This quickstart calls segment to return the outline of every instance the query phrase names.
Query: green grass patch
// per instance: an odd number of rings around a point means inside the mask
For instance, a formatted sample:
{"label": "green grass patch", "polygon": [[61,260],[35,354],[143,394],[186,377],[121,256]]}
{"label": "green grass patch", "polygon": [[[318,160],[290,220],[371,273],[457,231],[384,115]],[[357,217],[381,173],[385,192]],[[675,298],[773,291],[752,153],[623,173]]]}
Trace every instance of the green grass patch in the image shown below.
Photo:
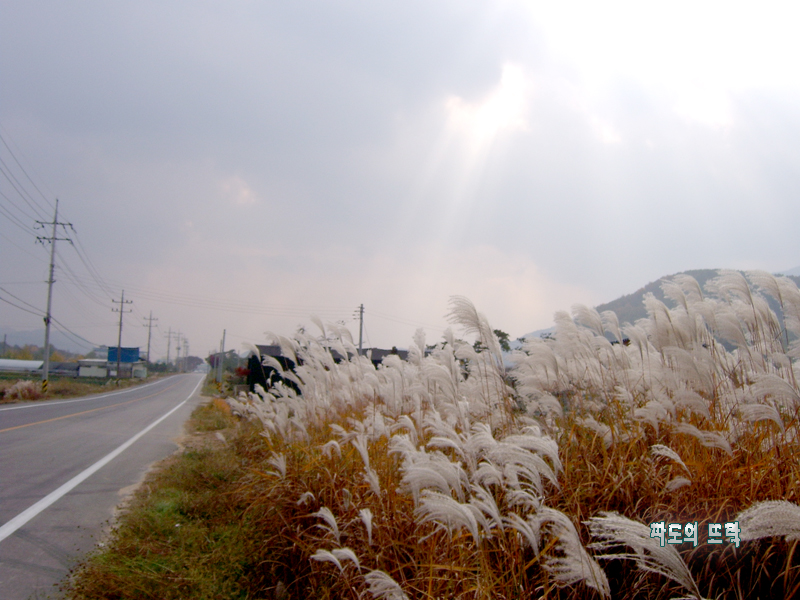
{"label": "green grass patch", "polygon": [[258,566],[251,554],[251,547],[258,536],[255,520],[247,513],[248,505],[244,496],[236,493],[241,477],[248,472],[248,457],[238,452],[236,439],[258,435],[247,423],[239,425],[221,403],[213,401],[196,409],[191,421],[197,432],[217,431],[235,442],[223,443],[215,436],[205,435],[206,441],[194,440],[184,451],[168,459],[159,470],[150,475],[136,493],[111,534],[109,542],[89,556],[64,585],[64,593],[69,599],[177,598],[250,598],[251,576]]}

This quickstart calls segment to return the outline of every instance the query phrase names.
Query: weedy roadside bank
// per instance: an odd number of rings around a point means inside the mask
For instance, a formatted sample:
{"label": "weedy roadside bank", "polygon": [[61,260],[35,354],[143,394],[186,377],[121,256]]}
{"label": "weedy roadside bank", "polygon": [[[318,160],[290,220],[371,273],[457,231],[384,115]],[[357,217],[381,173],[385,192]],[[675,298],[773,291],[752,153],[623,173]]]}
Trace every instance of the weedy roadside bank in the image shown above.
{"label": "weedy roadside bank", "polygon": [[0,404],[24,401],[63,399],[101,393],[122,388],[129,387],[153,381],[160,376],[151,377],[146,379],[122,379],[118,380],[102,378],[81,378],[53,376],[50,380],[47,394],[43,394],[40,380],[23,379],[3,373],[0,377]]}
{"label": "weedy roadside bank", "polygon": [[241,479],[260,459],[254,439],[258,436],[257,426],[234,418],[224,400],[216,399],[195,409],[186,428],[190,433],[182,450],[164,461],[148,475],[124,508],[105,545],[92,553],[61,586],[64,597],[71,599],[130,598],[248,598],[248,572],[253,566],[249,557],[252,546],[259,536],[246,512],[247,507],[236,493]]}

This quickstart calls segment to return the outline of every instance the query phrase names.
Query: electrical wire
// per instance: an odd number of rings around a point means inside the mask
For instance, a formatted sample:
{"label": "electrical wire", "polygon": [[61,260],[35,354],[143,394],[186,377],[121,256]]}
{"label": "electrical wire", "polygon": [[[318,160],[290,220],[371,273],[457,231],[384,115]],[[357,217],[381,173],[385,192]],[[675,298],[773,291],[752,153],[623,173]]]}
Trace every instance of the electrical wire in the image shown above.
{"label": "electrical wire", "polygon": [[82,263],[93,280],[104,293],[111,299],[115,297],[115,292],[110,285],[105,282],[91,260],[82,243],[79,233],[75,228],[71,226],[75,239],[73,247]]}
{"label": "electrical wire", "polygon": [[31,313],[40,316],[45,316],[45,311],[44,311],[13,294],[4,288],[0,287],[0,291],[4,293],[25,305],[37,312],[38,313]]}
{"label": "electrical wire", "polygon": [[18,309],[23,311],[34,315],[40,317],[44,317],[44,313],[37,313],[17,305],[12,302],[9,301],[4,298],[0,297],[0,301],[4,302]]}
{"label": "electrical wire", "polygon": [[23,248],[7,237],[3,237],[2,240],[10,244],[25,254],[44,264],[48,264],[48,261],[40,256],[34,254]]}
{"label": "electrical wire", "polygon": [[[0,159],[0,174],[2,174],[11,185],[20,197],[28,206],[34,213],[33,221],[37,215],[42,220],[43,218],[33,202],[29,197],[30,196],[19,181],[10,170],[1,156]],[[17,206],[17,210],[23,211]],[[30,217],[32,215],[25,215]]]}
{"label": "electrical wire", "polygon": [[[229,312],[275,316],[306,317],[310,314],[316,314],[329,320],[333,320],[337,318],[346,318],[350,316],[346,309],[313,307],[304,307],[284,305],[253,304],[171,292],[149,288],[120,284],[120,289],[125,289],[126,295],[171,304]],[[77,277],[80,281],[91,287],[93,283],[84,278]]]}
{"label": "electrical wire", "polygon": [[89,348],[93,348],[100,347],[100,345],[90,341],[83,337],[77,334],[70,330],[59,321],[51,316],[51,320],[57,330],[66,335],[72,336],[74,342],[77,339],[85,343],[79,343],[77,344],[83,346],[87,344]]}
{"label": "electrical wire", "polygon": [[[9,211],[9,209],[0,204],[0,209],[10,222],[25,232],[34,236],[36,236],[36,230],[31,226],[27,225],[15,215]],[[10,205],[20,210],[6,194],[0,191],[0,195],[8,201]],[[23,213],[24,216],[32,220],[30,216]]]}
{"label": "electrical wire", "polygon": [[401,324],[435,330],[441,332],[445,332],[446,328],[423,323],[389,315],[372,310],[365,310],[365,314]]}
{"label": "electrical wire", "polygon": [[[104,307],[117,296],[117,289],[124,289],[131,297],[182,306],[225,312],[260,315],[305,318],[314,313],[327,320],[347,323],[353,320],[348,309],[340,307],[305,307],[296,305],[258,304],[226,300],[113,283],[102,277],[82,242],[81,237],[71,224],[66,224],[72,231],[72,245],[80,262],[86,270],[88,278],[76,273],[63,255],[59,255],[56,263],[60,274],[78,291],[95,304]],[[11,206],[26,218],[33,219],[37,216],[43,223],[48,210],[26,188],[27,184],[15,174],[11,164],[0,156],[0,172],[26,206],[27,210],[1,191],[0,195],[8,201],[9,207],[0,206],[0,211],[11,223],[30,235],[36,235],[35,229],[29,226],[10,210]],[[55,206],[41,190],[17,156],[10,143],[12,139],[0,124],[0,141],[28,182],[50,208]],[[370,310],[364,312],[370,316],[408,326],[420,327],[442,332],[444,328]],[[70,300],[87,316],[83,304],[65,287],[65,292]],[[133,304],[131,310],[141,319],[147,319],[137,305]],[[18,249],[42,262],[47,262],[8,240]],[[12,297],[36,310],[38,309],[3,290]],[[23,310],[27,310],[5,300],[4,301]]]}
{"label": "electrical wire", "polygon": [[63,262],[59,259],[56,263],[58,270],[62,274],[81,291],[82,291],[87,298],[103,308],[108,308],[109,304],[105,299],[99,299],[93,290],[86,286],[65,262]]}
{"label": "electrical wire", "polygon": [[[0,139],[17,165],[45,202],[53,209],[53,205],[41,191],[17,158],[14,152],[9,145],[6,138],[10,139],[10,137],[5,129],[0,124]],[[33,202],[38,206],[38,202]]]}

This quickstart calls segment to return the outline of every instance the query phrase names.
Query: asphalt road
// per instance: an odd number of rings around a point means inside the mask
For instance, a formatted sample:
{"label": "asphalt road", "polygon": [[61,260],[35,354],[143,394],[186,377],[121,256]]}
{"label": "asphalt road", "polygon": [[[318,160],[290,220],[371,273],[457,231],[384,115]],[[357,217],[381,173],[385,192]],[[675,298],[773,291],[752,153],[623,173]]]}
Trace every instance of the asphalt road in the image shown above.
{"label": "asphalt road", "polygon": [[149,384],[109,393],[68,400],[0,405],[0,600],[40,599],[56,595],[57,585],[85,553],[93,548],[106,532],[110,521],[127,488],[139,482],[150,464],[173,453],[184,423],[201,398],[198,393],[204,374],[175,375]]}

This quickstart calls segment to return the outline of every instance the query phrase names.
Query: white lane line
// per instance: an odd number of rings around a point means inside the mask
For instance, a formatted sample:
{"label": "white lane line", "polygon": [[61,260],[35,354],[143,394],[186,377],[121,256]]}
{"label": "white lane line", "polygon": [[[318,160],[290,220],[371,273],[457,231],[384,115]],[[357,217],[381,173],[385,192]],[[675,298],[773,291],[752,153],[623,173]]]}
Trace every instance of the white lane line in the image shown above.
{"label": "white lane line", "polygon": [[73,489],[128,448],[139,439],[180,408],[193,396],[204,380],[202,377],[201,379],[186,399],[110,453],[58,488],[0,527],[0,541],[2,541]]}
{"label": "white lane line", "polygon": [[146,388],[171,379],[174,375],[164,379],[114,392],[93,396],[88,396],[70,400],[56,401],[46,401],[32,402],[20,405],[16,405],[9,407],[0,408],[0,412],[4,411],[28,408],[42,407],[93,400],[135,391]]}

